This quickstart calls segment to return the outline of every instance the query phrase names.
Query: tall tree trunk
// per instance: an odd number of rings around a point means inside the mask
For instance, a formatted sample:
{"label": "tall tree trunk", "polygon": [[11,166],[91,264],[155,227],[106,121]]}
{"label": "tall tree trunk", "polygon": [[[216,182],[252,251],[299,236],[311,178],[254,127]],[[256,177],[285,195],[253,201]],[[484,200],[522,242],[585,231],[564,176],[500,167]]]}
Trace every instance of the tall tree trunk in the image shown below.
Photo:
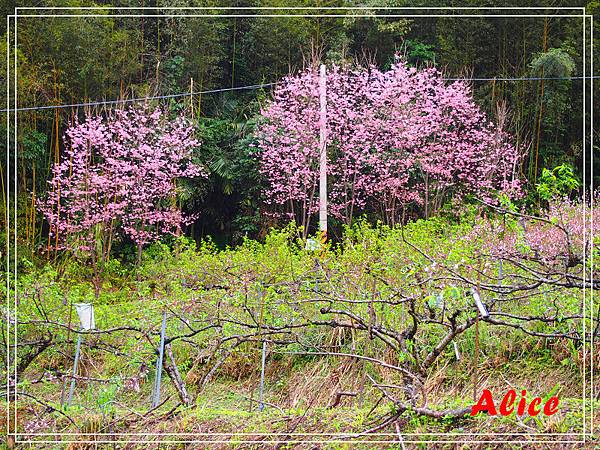
{"label": "tall tree trunk", "polygon": [[138,267],[141,265],[142,249],[142,245],[143,244],[139,243],[137,245],[137,265]]}

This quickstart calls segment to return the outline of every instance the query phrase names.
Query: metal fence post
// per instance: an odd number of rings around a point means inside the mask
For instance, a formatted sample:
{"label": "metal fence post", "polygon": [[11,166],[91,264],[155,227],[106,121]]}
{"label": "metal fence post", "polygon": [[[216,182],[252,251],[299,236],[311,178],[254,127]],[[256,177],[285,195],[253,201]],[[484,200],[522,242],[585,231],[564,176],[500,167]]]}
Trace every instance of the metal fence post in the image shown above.
{"label": "metal fence post", "polygon": [[261,371],[261,375],[259,395],[259,411],[263,412],[264,406],[263,400],[264,396],[264,383],[265,373],[266,351],[266,342],[267,341],[263,340],[262,345],[262,356]]}
{"label": "metal fence post", "polygon": [[75,387],[78,364],[79,359],[80,355],[80,351],[82,336],[79,332],[76,347],[75,357],[74,361],[73,370],[71,383],[68,397],[67,406],[70,406],[72,399]]}
{"label": "metal fence post", "polygon": [[164,310],[163,314],[161,330],[161,334],[159,352],[159,356],[157,360],[156,367],[156,376],[154,389],[153,396],[153,402],[152,404],[155,408],[160,402],[160,396],[161,382],[162,370],[164,354],[164,346],[166,327],[166,322],[167,314]]}

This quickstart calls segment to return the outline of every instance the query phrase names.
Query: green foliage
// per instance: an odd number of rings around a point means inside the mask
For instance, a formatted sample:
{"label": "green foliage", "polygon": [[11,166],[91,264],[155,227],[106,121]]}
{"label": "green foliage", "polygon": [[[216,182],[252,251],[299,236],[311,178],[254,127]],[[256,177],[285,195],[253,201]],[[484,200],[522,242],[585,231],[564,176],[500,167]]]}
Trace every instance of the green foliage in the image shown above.
{"label": "green foliage", "polygon": [[100,388],[99,390],[95,390],[93,394],[96,398],[96,402],[103,415],[111,415],[115,410],[114,404],[116,400],[118,386],[115,384],[109,384],[108,386]]}
{"label": "green foliage", "polygon": [[33,130],[26,130],[25,134],[22,141],[23,147],[23,151],[18,155],[21,157],[28,160],[38,160],[42,157],[47,154],[47,136],[39,131]]}
{"label": "green foliage", "polygon": [[542,82],[540,93],[544,93],[536,110],[540,134],[535,145],[539,147],[539,166],[551,167],[565,163],[574,164],[579,152],[578,148],[580,144],[578,140],[566,145],[565,138],[569,133],[574,111],[578,116],[582,111],[582,105],[577,105],[579,110],[574,109],[573,95],[572,91],[575,87],[572,80],[567,79],[575,73],[576,67],[574,57],[579,57],[575,49],[568,43],[564,43],[561,48],[552,48],[545,52],[541,52],[535,55],[530,64],[532,75],[551,79]]}
{"label": "green foliage", "polygon": [[205,189],[205,184],[197,185],[193,182],[186,183],[185,188],[189,193],[183,206],[193,211],[202,202],[203,213],[196,225],[204,229],[206,234],[217,236],[225,234],[230,235],[230,242],[239,243],[244,236],[254,236],[258,233],[261,219],[258,207],[261,183],[256,157],[254,158],[252,145],[253,139],[252,133],[255,124],[254,113],[258,107],[255,101],[243,106],[239,100],[223,96],[219,107],[221,119],[204,118],[198,121],[197,133],[202,145],[198,158],[210,171],[209,186]]}
{"label": "green foliage", "polygon": [[407,39],[405,42],[408,63],[415,66],[424,64],[431,63],[435,64],[435,58],[436,56],[433,45],[427,44],[414,40]]}
{"label": "green foliage", "polygon": [[551,170],[543,168],[542,173],[536,186],[536,191],[540,199],[545,201],[549,201],[556,198],[569,196],[574,191],[578,189],[581,185],[573,167],[567,164],[562,164]]}
{"label": "green foliage", "polygon": [[540,53],[536,55],[530,64],[532,71],[536,74],[551,78],[555,78],[570,77],[575,70],[575,63],[572,57],[564,50],[560,48],[551,48],[546,52]]}

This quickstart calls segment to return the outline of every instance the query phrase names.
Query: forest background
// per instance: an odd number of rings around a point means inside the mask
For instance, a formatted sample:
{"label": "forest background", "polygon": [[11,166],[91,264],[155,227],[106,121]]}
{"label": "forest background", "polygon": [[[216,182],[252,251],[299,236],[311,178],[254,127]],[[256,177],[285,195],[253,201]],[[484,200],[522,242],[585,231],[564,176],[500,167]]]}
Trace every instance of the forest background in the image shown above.
{"label": "forest background", "polygon": [[[111,18],[19,18],[18,83],[19,107],[69,104],[179,94],[234,88],[229,90],[166,99],[170,109],[192,118],[202,147],[196,156],[209,171],[208,182],[188,184],[178,200],[184,212],[203,211],[185,232],[197,240],[209,235],[220,245],[240,243],[243,236],[261,237],[272,224],[264,213],[261,193],[264,186],[252,148],[254,127],[272,86],[234,90],[241,87],[273,83],[304,68],[317,52],[327,64],[355,61],[389,67],[397,53],[404,56],[410,65],[420,67],[433,65],[450,78],[473,78],[473,94],[478,104],[495,120],[498,104],[505,104],[509,113],[506,129],[526,152],[519,169],[531,194],[543,169],[568,164],[574,168],[579,179],[583,179],[582,115],[583,111],[582,20],[574,17],[483,17],[357,18],[349,17],[235,18]],[[79,118],[115,105],[20,111],[18,118],[18,214],[22,243],[30,250],[40,246],[48,232],[36,205],[47,189],[51,166],[60,161],[65,130]],[[275,7],[291,6],[290,2],[267,1],[223,3],[208,1],[152,2],[119,2],[41,1],[35,6],[106,6]],[[375,2],[320,2],[301,2],[292,6],[373,6]],[[1,182],[6,189],[6,157],[13,158],[0,141]],[[387,1],[376,6],[422,6],[426,3]],[[580,6],[570,2],[547,2],[548,7]],[[22,3],[7,1],[2,11],[6,13]],[[600,3],[591,2],[585,6],[591,15]],[[0,61],[0,78],[6,77],[5,60]],[[438,2],[427,2],[427,6],[449,6]],[[477,2],[467,2],[460,6],[482,6]],[[0,30],[5,37],[6,23],[1,23]],[[0,122],[0,131],[6,128],[5,119]],[[600,163],[597,157],[592,161],[595,169]],[[0,102],[6,103],[4,90]]]}

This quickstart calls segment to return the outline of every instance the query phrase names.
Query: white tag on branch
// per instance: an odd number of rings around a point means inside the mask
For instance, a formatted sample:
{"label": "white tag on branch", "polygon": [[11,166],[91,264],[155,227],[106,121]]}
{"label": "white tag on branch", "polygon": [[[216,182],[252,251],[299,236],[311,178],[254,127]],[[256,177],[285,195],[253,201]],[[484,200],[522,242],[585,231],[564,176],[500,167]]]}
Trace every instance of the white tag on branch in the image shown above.
{"label": "white tag on branch", "polygon": [[471,290],[476,305],[482,317],[484,317],[484,318],[489,316],[489,313],[480,298],[479,294],[475,288],[472,288]]}
{"label": "white tag on branch", "polygon": [[86,303],[79,303],[74,305],[78,314],[81,325],[82,330],[90,330],[95,329],[95,322],[93,305]]}
{"label": "white tag on branch", "polygon": [[453,341],[453,345],[455,354],[455,357],[457,361],[460,361],[461,357],[456,341]]}

